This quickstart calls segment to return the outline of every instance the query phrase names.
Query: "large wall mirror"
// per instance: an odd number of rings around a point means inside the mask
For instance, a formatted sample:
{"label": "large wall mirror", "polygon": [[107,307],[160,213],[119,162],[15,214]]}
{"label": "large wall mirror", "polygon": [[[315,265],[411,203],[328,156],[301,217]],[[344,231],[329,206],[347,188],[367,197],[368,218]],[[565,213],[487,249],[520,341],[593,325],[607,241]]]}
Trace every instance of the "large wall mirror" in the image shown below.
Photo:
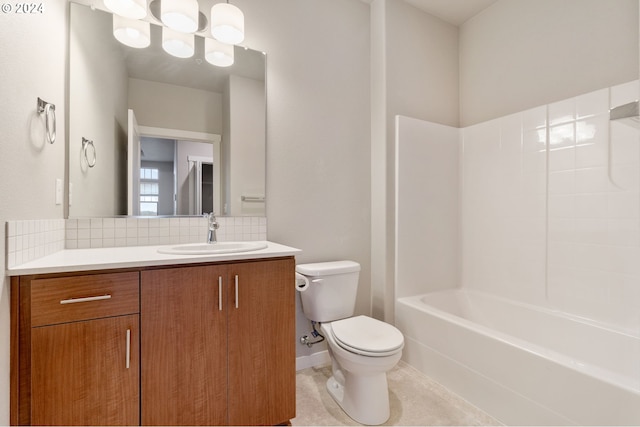
{"label": "large wall mirror", "polygon": [[126,215],[197,215],[212,211],[221,216],[265,216],[266,68],[264,53],[235,45],[235,63],[228,67],[217,67],[204,60],[204,39],[196,33],[194,57],[184,59],[171,56],[162,49],[162,29],[151,15],[151,45],[140,50],[120,44],[113,36],[112,14],[98,8],[89,0],[70,3],[68,170],[69,174],[69,218]]}

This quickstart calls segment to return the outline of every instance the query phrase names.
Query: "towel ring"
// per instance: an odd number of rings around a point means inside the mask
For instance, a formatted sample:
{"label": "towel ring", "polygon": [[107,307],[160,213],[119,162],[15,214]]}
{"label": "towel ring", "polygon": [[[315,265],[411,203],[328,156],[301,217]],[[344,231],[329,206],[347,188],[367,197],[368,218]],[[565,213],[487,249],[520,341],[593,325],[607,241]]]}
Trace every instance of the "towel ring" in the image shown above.
{"label": "towel ring", "polygon": [[42,114],[44,113],[46,131],[46,135],[47,141],[51,144],[55,143],[56,137],[56,124],[55,105],[38,98],[37,107],[38,113]]}
{"label": "towel ring", "polygon": [[93,141],[82,137],[82,146],[83,154],[88,166],[91,168],[95,167],[97,157],[96,156],[96,150]]}

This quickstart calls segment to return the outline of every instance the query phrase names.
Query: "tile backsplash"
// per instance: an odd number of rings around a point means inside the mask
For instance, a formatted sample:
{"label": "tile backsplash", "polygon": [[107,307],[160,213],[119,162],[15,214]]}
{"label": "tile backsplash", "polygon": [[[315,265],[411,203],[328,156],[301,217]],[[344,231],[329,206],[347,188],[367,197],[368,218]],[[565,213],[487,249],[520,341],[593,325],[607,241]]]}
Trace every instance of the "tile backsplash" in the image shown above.
{"label": "tile backsplash", "polygon": [[65,219],[56,219],[54,220],[30,220],[8,221],[6,224],[6,267],[10,268],[42,257],[61,250],[65,248]]}
{"label": "tile backsplash", "polygon": [[[64,249],[75,249],[191,243],[204,242],[207,236],[207,219],[197,217],[177,217],[175,218],[101,218],[42,220],[8,221],[6,225],[6,266],[10,268],[39,258]],[[267,217],[219,217],[217,235],[218,241],[250,241],[267,239]]]}

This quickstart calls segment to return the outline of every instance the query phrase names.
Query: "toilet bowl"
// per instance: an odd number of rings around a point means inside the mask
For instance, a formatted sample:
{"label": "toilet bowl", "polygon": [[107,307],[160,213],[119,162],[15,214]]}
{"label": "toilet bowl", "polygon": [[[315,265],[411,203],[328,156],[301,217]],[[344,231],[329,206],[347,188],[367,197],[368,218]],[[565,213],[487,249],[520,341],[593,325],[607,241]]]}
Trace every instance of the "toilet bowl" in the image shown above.
{"label": "toilet bowl", "polygon": [[[357,422],[368,425],[378,425],[387,421],[390,416],[390,407],[387,378],[386,373],[398,363],[401,357],[404,343],[402,335],[398,330],[383,322],[363,316],[322,324],[321,329],[327,341],[332,362],[332,376],[326,383],[328,392],[346,413]],[[372,326],[382,326],[392,328],[398,333],[393,332],[384,339],[389,343],[386,349],[382,349],[378,346],[365,346],[361,344],[366,340],[361,335],[360,340],[356,340],[356,347],[343,337],[336,334],[334,327],[349,330],[345,325],[350,320],[364,321]],[[368,335],[373,335],[379,338],[383,337],[379,330],[371,329]],[[356,330],[361,330],[363,326],[359,326]]]}
{"label": "toilet bowl", "polygon": [[332,397],[349,416],[359,423],[370,425],[378,425],[387,421],[390,416],[389,394],[386,373],[396,365],[401,358],[404,341],[402,333],[392,325],[366,316],[353,316],[354,311],[360,265],[351,261],[337,261],[332,262],[297,265],[296,272],[305,277],[307,286],[300,290],[303,312],[308,319],[320,324],[320,329],[327,342],[332,364],[332,376],[327,382],[327,390]]}

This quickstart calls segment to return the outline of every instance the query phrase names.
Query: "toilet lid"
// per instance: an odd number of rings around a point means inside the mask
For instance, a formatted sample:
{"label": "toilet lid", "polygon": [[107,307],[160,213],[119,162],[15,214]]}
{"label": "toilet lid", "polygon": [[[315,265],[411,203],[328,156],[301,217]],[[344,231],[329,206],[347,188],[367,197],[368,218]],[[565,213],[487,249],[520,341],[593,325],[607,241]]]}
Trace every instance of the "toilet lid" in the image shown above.
{"label": "toilet lid", "polygon": [[331,322],[331,327],[333,336],[341,347],[359,354],[374,356],[384,356],[395,352],[403,347],[404,341],[403,335],[398,329],[391,325],[381,321],[365,316],[359,316]]}

